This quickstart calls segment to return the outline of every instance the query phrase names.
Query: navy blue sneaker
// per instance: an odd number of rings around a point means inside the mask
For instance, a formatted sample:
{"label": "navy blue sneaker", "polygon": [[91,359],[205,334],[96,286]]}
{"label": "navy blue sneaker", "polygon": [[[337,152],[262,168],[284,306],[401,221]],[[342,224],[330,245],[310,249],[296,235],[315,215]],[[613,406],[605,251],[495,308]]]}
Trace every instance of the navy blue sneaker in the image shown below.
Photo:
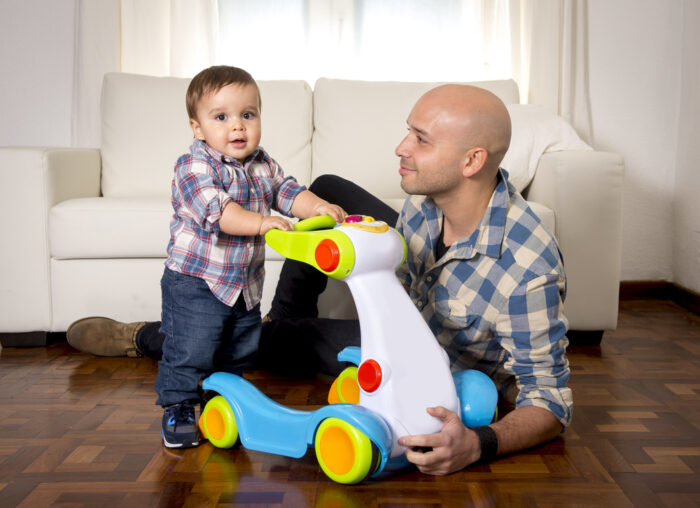
{"label": "navy blue sneaker", "polygon": [[195,415],[194,405],[186,402],[169,406],[165,408],[162,420],[162,437],[164,446],[168,448],[189,448],[198,446],[199,442],[199,433]]}

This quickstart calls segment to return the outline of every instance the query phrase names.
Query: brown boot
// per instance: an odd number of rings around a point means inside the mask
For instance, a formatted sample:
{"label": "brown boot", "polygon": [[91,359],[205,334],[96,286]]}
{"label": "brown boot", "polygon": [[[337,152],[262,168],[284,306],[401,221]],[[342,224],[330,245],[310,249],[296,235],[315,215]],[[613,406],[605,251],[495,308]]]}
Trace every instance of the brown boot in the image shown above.
{"label": "brown boot", "polygon": [[73,347],[78,350],[100,356],[123,356],[138,357],[143,356],[136,346],[135,340],[138,331],[144,326],[146,322],[123,323],[104,317],[89,317],[77,321],[71,324],[66,333],[67,342]]}

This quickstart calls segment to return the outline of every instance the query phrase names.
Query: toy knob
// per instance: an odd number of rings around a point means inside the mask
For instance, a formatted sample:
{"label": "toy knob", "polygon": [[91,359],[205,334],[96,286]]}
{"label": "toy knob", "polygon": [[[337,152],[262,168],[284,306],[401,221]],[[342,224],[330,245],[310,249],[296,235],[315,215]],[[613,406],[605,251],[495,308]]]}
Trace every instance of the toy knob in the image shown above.
{"label": "toy knob", "polygon": [[323,239],[317,246],[315,250],[315,259],[320,269],[326,272],[331,272],[336,269],[340,261],[340,251],[336,243],[332,240],[328,239]]}

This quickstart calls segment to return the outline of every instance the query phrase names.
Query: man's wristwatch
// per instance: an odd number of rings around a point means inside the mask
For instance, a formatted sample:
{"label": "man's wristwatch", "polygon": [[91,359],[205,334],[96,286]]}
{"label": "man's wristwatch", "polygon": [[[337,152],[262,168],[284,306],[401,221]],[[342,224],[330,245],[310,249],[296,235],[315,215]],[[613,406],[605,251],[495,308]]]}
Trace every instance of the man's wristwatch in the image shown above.
{"label": "man's wristwatch", "polygon": [[479,460],[480,463],[487,463],[496,458],[498,450],[498,439],[496,433],[489,425],[477,427],[472,429],[477,435],[480,444],[481,452]]}

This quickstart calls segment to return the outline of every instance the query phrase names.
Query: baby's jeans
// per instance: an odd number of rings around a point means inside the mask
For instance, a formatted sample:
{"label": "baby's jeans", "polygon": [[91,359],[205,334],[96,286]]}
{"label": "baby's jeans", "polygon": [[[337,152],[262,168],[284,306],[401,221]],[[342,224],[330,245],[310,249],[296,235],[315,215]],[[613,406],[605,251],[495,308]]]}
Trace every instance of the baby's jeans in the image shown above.
{"label": "baby's jeans", "polygon": [[162,322],[160,331],[164,335],[163,352],[155,385],[158,396],[157,404],[165,406],[186,401],[196,401],[200,399],[199,381],[214,372],[220,371],[240,374],[243,368],[250,365],[258,348],[261,326],[260,304],[248,311],[242,294],[231,308],[215,297],[203,279],[179,273],[166,268],[161,280],[162,300]]}

